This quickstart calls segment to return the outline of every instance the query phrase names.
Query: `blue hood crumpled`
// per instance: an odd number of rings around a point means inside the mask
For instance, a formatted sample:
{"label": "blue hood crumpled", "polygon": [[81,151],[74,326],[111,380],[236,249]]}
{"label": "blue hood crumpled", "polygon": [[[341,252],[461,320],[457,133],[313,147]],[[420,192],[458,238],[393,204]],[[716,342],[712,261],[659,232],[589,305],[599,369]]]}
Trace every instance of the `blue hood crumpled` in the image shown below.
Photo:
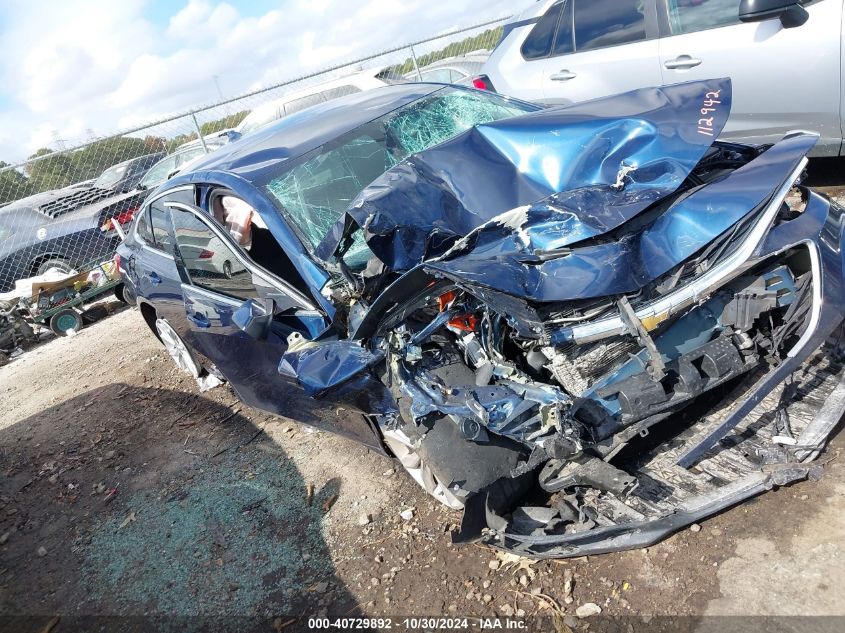
{"label": "blue hood crumpled", "polygon": [[[518,285],[494,282],[495,277],[514,277],[515,269],[530,265],[539,275],[536,253],[546,254],[615,229],[661,199],[677,190],[723,129],[731,109],[731,80],[716,79],[640,90],[570,106],[555,108],[476,126],[446,142],[412,156],[383,174],[360,193],[337,226],[360,226],[370,250],[389,269],[403,273],[423,262],[444,274],[475,277],[477,282],[512,293],[544,300],[541,284],[524,278]],[[321,246],[324,255],[336,250],[339,240]],[[476,270],[483,263],[487,271]]]}

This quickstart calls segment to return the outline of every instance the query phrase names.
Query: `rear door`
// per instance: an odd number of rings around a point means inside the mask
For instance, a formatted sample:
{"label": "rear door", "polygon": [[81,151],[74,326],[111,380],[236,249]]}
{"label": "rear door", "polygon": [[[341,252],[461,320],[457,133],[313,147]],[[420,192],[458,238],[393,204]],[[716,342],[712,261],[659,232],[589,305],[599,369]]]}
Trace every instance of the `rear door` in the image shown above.
{"label": "rear door", "polygon": [[184,191],[174,192],[158,198],[143,208],[135,226],[135,232],[133,237],[137,244],[125,265],[138,295],[154,305],[159,315],[168,320],[177,331],[184,328],[184,316],[181,307],[181,284],[173,253],[173,242],[170,226],[169,211],[164,203],[167,198],[176,199],[184,195],[192,196],[192,187]]}
{"label": "rear door", "polygon": [[790,130],[801,129],[816,131],[822,136],[816,154],[837,155],[840,147],[840,103],[841,81],[840,56],[843,0],[821,0],[805,3],[810,19],[801,26],[785,29],[777,18],[755,23],[741,23],[738,18],[739,0],[661,0],[660,65],[664,84],[719,77],[731,77],[733,84],[733,104],[724,137],[753,143],[774,142]]}
{"label": "rear door", "polygon": [[550,53],[543,66],[543,101],[550,104],[565,104],[587,100],[660,84],[662,79],[658,61],[658,30],[655,0],[566,0],[560,4],[561,13]]}

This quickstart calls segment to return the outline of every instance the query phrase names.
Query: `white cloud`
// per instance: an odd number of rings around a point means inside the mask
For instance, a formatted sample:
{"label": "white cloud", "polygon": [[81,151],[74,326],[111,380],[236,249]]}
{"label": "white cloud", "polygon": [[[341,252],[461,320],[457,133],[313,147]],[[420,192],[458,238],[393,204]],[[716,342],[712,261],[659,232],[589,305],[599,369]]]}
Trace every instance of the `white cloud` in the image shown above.
{"label": "white cloud", "polygon": [[241,18],[237,10],[229,4],[225,3],[214,4],[209,0],[189,0],[188,4],[170,19],[166,33],[167,37],[183,45],[202,42],[211,39],[217,39],[228,34],[237,25]]}
{"label": "white cloud", "polygon": [[[216,81],[227,98],[259,86],[275,83],[446,30],[514,12],[530,0],[453,0],[447,3],[433,3],[427,0],[287,0],[257,16],[243,16],[236,6],[244,0],[191,0],[175,6],[169,19],[149,20],[151,0],[6,0],[0,46],[0,160],[20,160],[42,146],[55,147],[55,135],[70,143],[86,141],[91,129],[100,136],[218,100]],[[162,126],[158,133],[187,132],[187,120]],[[235,104],[228,111],[258,105],[259,96],[246,104]],[[405,59],[405,52],[390,57],[390,63]]]}

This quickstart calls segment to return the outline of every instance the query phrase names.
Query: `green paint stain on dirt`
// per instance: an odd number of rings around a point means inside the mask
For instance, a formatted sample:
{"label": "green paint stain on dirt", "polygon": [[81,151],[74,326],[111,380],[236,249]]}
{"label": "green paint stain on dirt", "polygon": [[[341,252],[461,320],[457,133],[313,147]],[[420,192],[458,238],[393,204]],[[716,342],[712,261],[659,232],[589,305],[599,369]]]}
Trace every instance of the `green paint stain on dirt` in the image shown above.
{"label": "green paint stain on dirt", "polygon": [[[163,494],[139,493],[126,500],[125,509],[97,526],[86,550],[83,577],[94,599],[122,613],[151,613],[189,615],[232,614],[258,616],[296,612],[309,598],[308,590],[318,583],[332,582],[333,568],[321,531],[322,500],[333,492],[325,489],[309,505],[301,476],[289,460],[254,454],[248,456],[233,454],[220,464],[209,464]],[[318,594],[327,587],[317,585]],[[125,523],[134,514],[135,520]]]}

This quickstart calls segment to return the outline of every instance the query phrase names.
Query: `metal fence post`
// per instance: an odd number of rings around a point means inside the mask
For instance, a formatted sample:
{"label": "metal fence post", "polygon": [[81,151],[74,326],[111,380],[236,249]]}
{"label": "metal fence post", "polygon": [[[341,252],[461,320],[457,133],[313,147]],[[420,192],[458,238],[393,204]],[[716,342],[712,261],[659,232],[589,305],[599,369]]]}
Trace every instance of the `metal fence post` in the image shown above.
{"label": "metal fence post", "polygon": [[191,117],[193,121],[200,142],[202,146],[205,153],[209,153],[209,151],[204,140],[202,132],[194,113],[191,113]]}
{"label": "metal fence post", "polygon": [[409,46],[414,67],[417,74],[419,80],[422,81],[422,77],[421,73],[415,53],[413,46]]}

